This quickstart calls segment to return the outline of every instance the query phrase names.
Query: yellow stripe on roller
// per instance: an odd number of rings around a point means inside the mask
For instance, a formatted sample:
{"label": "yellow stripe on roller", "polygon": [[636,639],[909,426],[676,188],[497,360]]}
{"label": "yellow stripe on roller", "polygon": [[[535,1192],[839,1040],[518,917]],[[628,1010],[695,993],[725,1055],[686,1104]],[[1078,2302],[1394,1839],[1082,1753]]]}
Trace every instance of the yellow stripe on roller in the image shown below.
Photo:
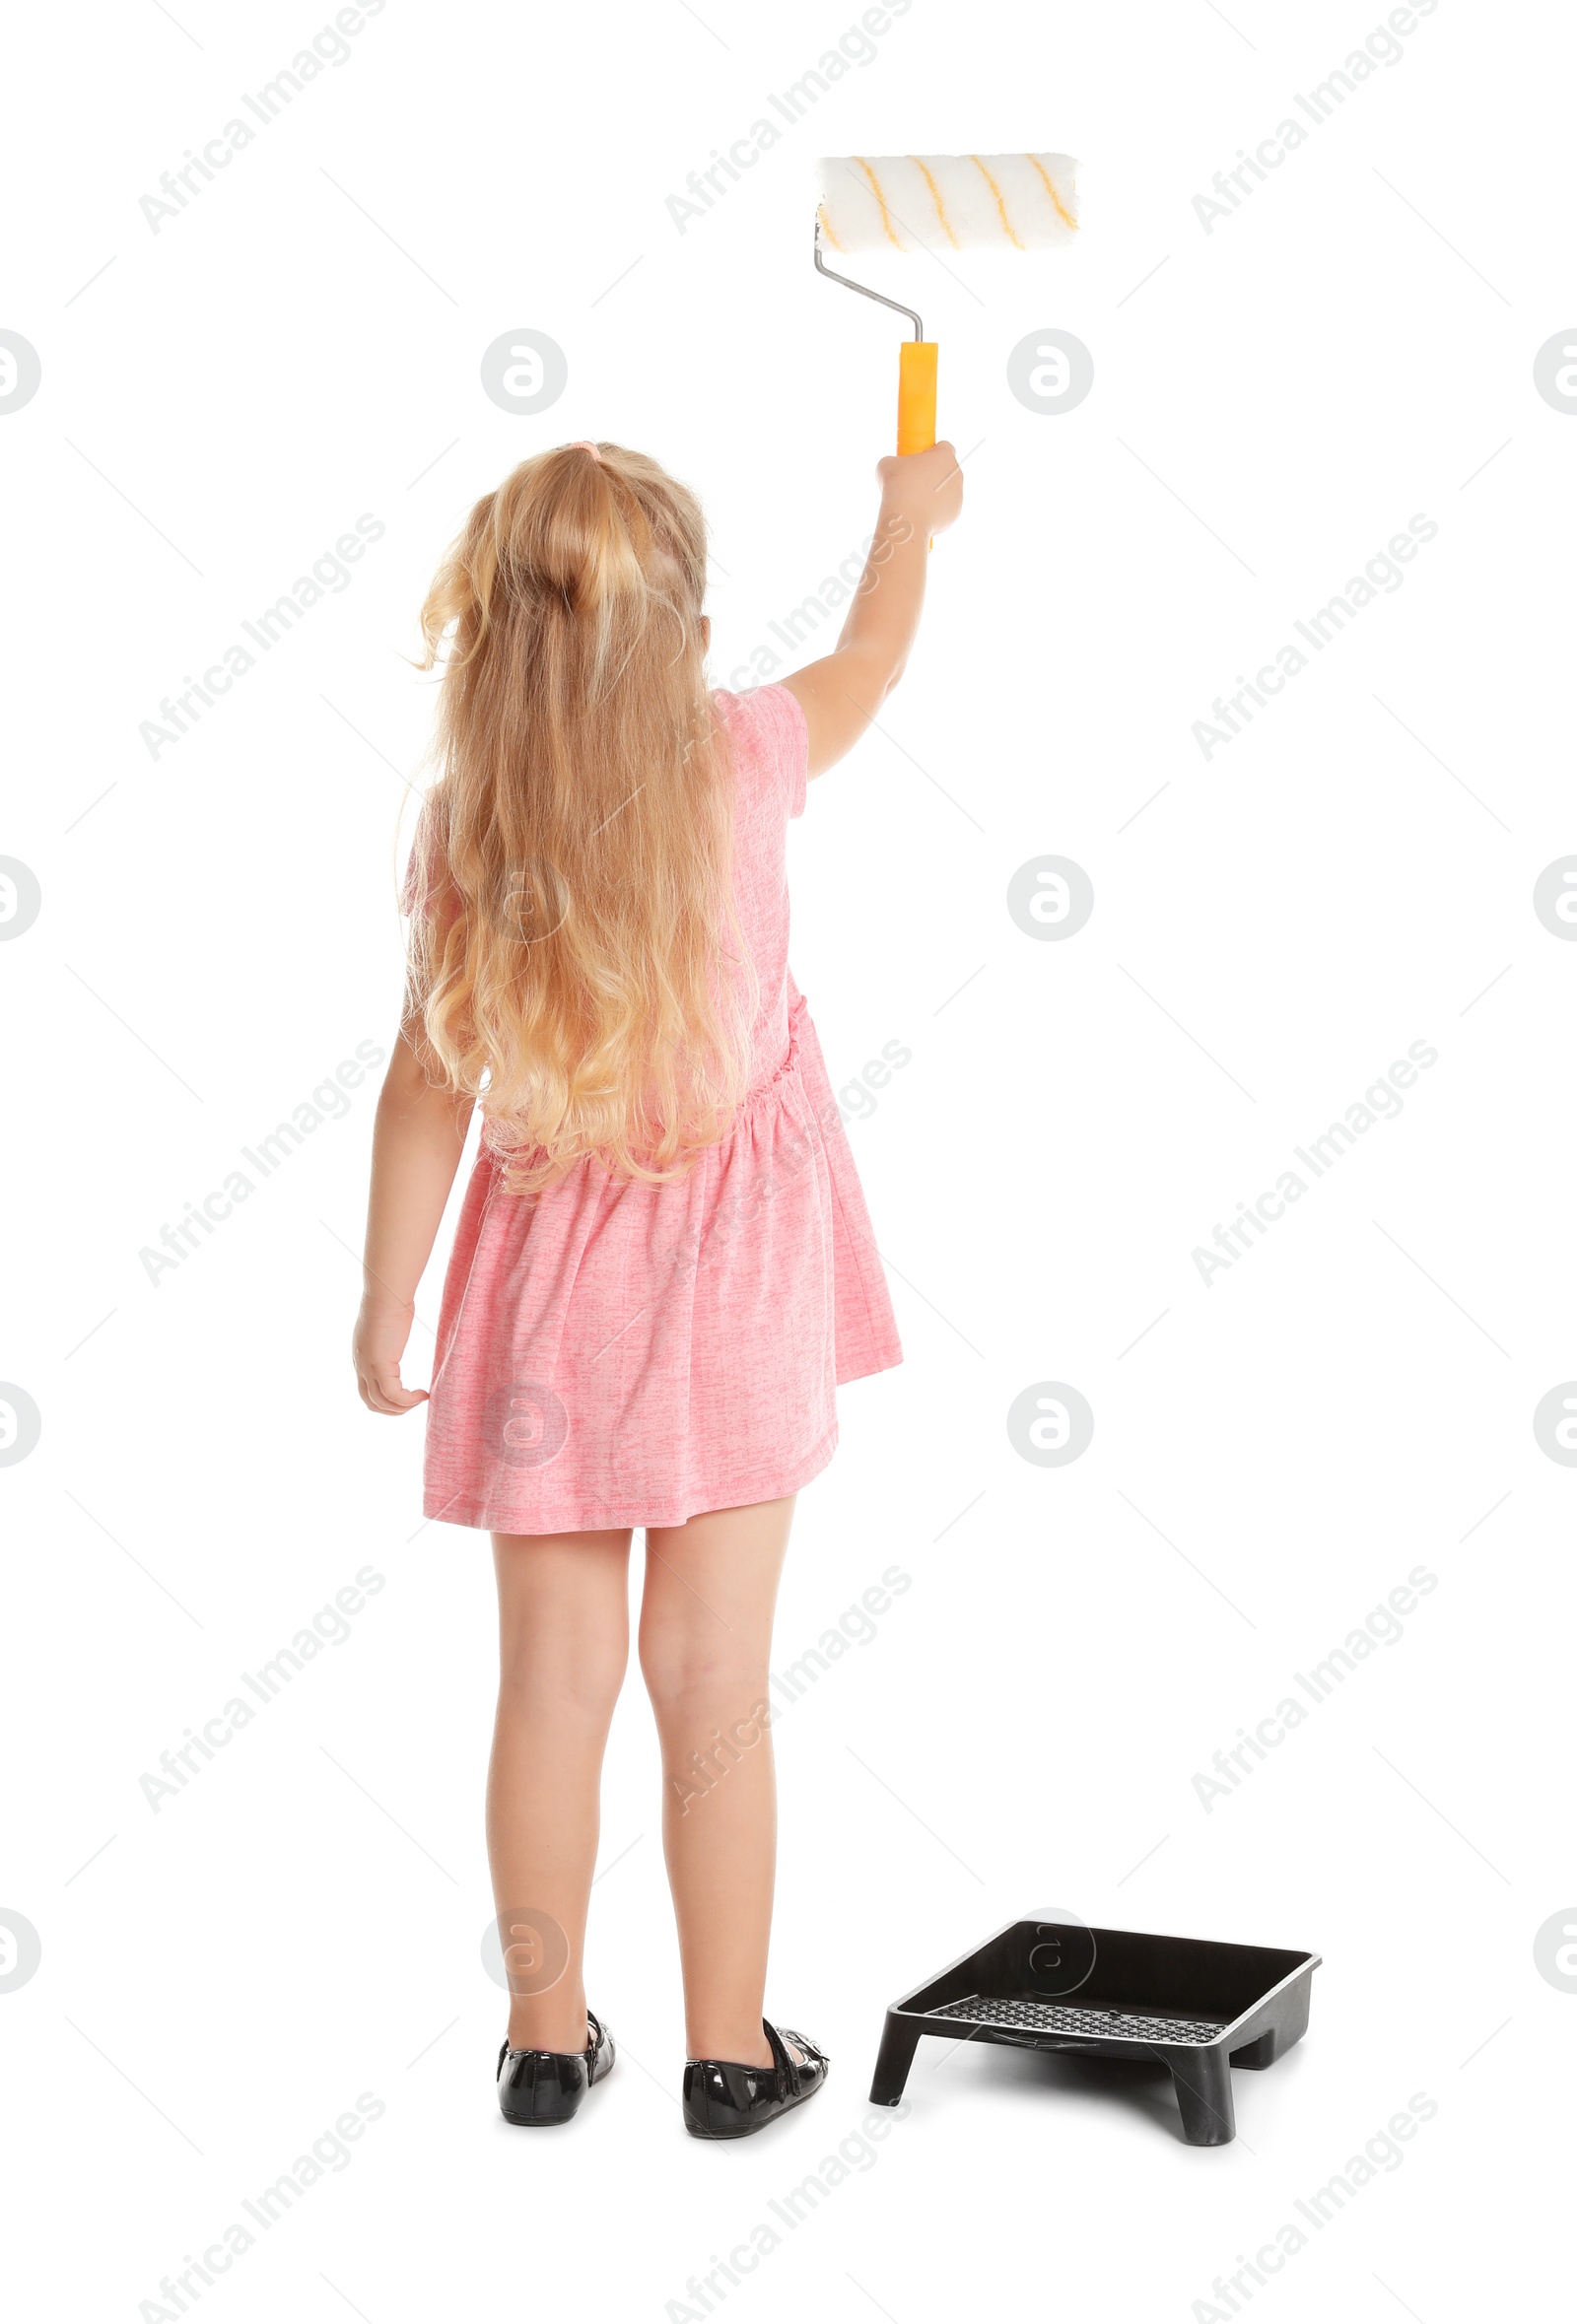
{"label": "yellow stripe on roller", "polygon": [[999,188],[979,156],[971,154],[970,158],[980,170],[996,202],[1003,230],[1014,246],[1022,250],[1024,246],[1013,230],[1007,216],[1004,200]]}
{"label": "yellow stripe on roller", "polygon": [[931,196],[937,217],[948,237],[949,240],[956,249],[961,247],[948,220],[940,192],[932,175],[923,160],[918,157],[911,157],[921,171]]}
{"label": "yellow stripe on roller", "polygon": [[835,249],[841,251],[843,247],[832,229],[824,202],[818,205],[818,223],[822,232]]}
{"label": "yellow stripe on roller", "polygon": [[879,180],[867,162],[861,157],[855,156],[855,160],[865,174],[879,207],[884,231],[888,239],[896,248],[903,249],[903,244],[893,230]]}
{"label": "yellow stripe on roller", "polygon": [[1077,221],[1068,214],[1057,192],[1052,180],[1036,155],[1027,156],[1041,177],[1049,196],[1061,219],[1072,231],[1077,231]]}

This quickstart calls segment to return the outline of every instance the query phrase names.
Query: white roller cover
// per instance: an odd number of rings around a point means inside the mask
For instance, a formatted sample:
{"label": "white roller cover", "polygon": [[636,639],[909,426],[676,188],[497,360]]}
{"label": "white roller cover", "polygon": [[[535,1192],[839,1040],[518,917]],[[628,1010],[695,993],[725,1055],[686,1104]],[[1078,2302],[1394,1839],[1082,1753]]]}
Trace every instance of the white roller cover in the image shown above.
{"label": "white roller cover", "polygon": [[905,157],[837,157],[818,162],[820,204],[818,216],[825,244],[846,253],[897,249],[1045,249],[1065,245],[1077,234],[1076,163],[1067,156],[1047,153]]}

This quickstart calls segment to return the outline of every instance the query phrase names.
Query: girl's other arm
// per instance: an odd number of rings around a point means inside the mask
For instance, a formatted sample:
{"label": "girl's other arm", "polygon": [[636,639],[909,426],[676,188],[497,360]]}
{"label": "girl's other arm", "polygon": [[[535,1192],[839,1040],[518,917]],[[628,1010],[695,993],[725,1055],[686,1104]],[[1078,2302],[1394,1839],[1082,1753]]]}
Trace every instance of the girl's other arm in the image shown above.
{"label": "girl's other arm", "polygon": [[815,777],[841,759],[863,733],[903,672],[920,621],[925,596],[929,539],[955,522],[962,503],[962,477],[952,444],[943,443],[925,452],[884,458],[878,464],[881,504],[865,568],[835,650],[782,681],[800,703],[809,732],[809,776]]}
{"label": "girl's other arm", "polygon": [[414,1295],[431,1252],[461,1155],[474,1101],[429,1081],[414,1043],[416,1025],[408,1018],[395,1044],[377,1107],[364,1269],[364,1294],[352,1346],[361,1397],[371,1410],[391,1414],[408,1410],[426,1400],[426,1392],[404,1388],[399,1369],[414,1313]]}

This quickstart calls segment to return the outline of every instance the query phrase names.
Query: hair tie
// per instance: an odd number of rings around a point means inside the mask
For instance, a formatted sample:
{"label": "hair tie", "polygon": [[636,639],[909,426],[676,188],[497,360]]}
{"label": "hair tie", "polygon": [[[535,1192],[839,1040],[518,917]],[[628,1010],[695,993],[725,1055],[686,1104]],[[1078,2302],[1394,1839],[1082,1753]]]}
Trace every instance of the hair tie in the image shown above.
{"label": "hair tie", "polygon": [[579,440],[568,448],[583,448],[588,451],[596,462],[601,465],[601,454],[596,444],[588,440]]}

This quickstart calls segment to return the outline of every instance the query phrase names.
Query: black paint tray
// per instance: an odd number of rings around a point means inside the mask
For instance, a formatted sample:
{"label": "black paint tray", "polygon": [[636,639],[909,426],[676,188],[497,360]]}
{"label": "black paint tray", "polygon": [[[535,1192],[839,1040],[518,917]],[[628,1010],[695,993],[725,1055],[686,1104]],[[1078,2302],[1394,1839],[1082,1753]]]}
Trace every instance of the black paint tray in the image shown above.
{"label": "black paint tray", "polygon": [[922,2034],[1047,2051],[1071,2051],[1112,2058],[1158,2060],[1171,2071],[1187,2142],[1206,2147],[1228,2144],[1235,2132],[1230,2067],[1264,2070],[1296,2041],[1307,2026],[1315,1953],[1085,1927],[1077,1922],[1026,1919],[1012,1923],[889,2009],[870,2092],[872,2103],[897,2105]]}

